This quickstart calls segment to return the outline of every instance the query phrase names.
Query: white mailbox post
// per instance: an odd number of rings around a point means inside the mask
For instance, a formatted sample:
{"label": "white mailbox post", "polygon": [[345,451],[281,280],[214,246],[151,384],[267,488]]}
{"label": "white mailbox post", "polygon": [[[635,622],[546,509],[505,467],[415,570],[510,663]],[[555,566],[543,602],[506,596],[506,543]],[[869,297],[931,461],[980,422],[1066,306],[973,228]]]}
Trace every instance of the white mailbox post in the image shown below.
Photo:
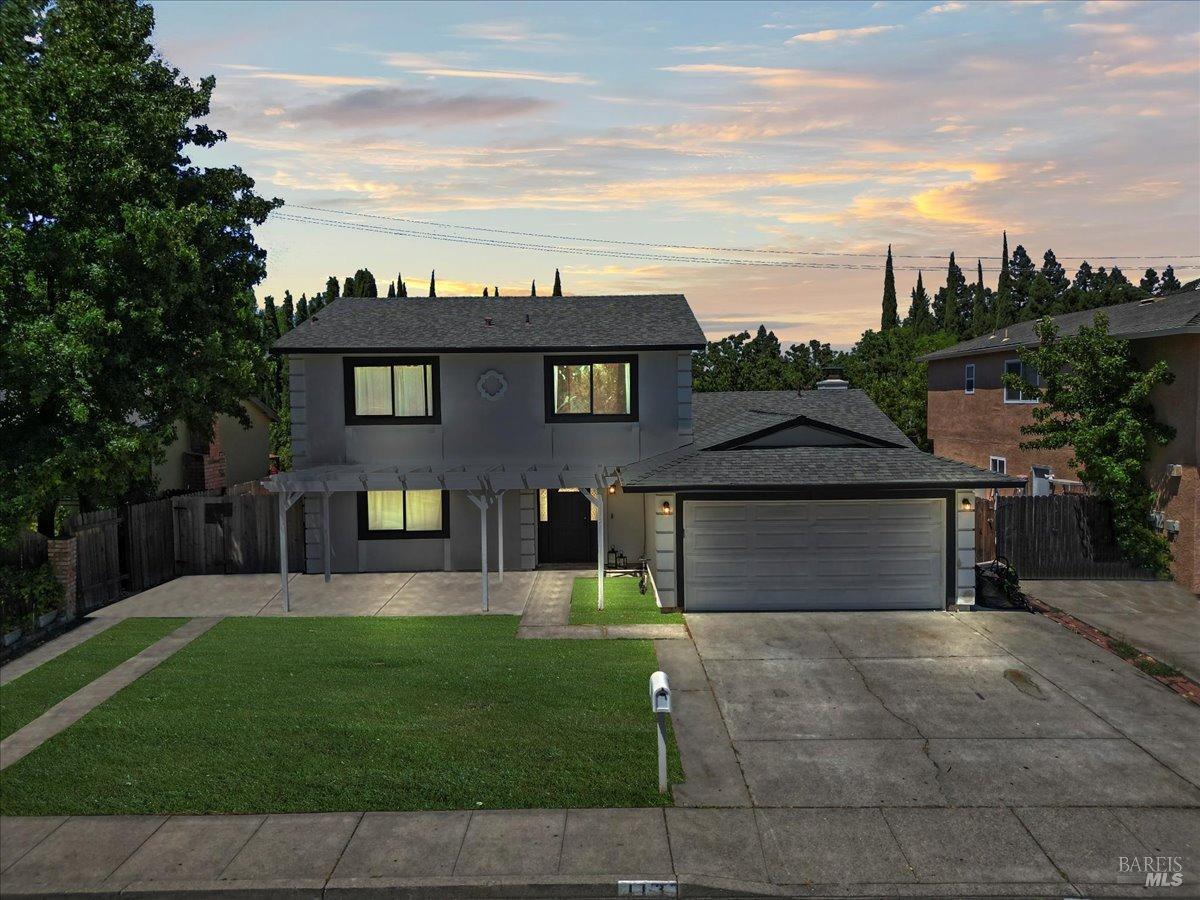
{"label": "white mailbox post", "polygon": [[668,788],[667,763],[667,752],[665,734],[665,716],[671,712],[671,698],[668,678],[665,672],[657,671],[651,675],[649,683],[649,691],[652,710],[656,716],[657,726],[659,787],[660,793],[665,793]]}

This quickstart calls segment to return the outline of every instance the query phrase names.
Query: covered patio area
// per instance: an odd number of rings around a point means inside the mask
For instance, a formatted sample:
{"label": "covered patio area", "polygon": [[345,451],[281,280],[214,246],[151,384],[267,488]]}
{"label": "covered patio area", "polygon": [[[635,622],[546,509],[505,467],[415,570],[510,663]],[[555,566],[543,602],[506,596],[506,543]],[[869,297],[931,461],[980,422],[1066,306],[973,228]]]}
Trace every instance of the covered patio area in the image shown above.
{"label": "covered patio area", "polygon": [[[489,565],[489,509],[496,507],[496,521],[501,523],[506,492],[514,491],[577,489],[596,509],[596,571],[599,585],[598,607],[603,610],[606,543],[607,498],[619,480],[619,470],[601,466],[572,466],[557,464],[512,464],[482,465],[464,463],[405,467],[400,465],[348,464],[322,466],[275,474],[263,482],[265,489],[278,496],[280,559],[278,604],[282,613],[293,612],[294,576],[288,576],[287,510],[303,497],[319,497],[322,579],[332,592],[335,579],[346,577],[332,574],[330,510],[333,494],[384,491],[462,491],[479,512],[480,572],[474,577],[478,607],[483,612],[495,611],[495,602],[511,604],[511,597],[503,592],[506,579],[512,580],[517,573],[504,573],[504,528],[496,528],[497,557],[494,568]],[[460,587],[463,573],[447,572],[447,584]]]}

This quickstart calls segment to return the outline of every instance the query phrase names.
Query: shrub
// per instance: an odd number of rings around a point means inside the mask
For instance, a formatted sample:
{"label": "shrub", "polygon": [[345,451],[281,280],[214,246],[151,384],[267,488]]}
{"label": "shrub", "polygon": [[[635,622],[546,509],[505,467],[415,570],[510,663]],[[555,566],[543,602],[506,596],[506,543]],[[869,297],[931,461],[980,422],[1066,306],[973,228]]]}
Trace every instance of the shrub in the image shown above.
{"label": "shrub", "polygon": [[25,619],[31,618],[62,608],[64,593],[48,562],[35,567],[23,568],[12,565],[0,566],[0,611],[1,629],[6,632],[15,628]]}

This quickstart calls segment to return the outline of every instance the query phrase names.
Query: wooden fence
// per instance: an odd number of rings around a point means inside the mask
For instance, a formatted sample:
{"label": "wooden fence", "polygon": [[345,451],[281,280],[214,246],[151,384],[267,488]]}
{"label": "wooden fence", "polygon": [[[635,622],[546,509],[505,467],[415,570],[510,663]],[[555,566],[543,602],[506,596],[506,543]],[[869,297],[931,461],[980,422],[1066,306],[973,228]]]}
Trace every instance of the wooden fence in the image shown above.
{"label": "wooden fence", "polygon": [[[998,497],[991,512],[994,531],[994,554],[1007,558],[1021,579],[1116,579],[1153,577],[1122,559],[1116,540],[1109,503],[1099,497],[1076,493],[1063,493],[1047,496],[1022,496]],[[989,511],[980,509],[987,501],[977,503],[976,526],[978,539],[987,540]],[[988,559],[986,545],[979,544],[978,559]]]}
{"label": "wooden fence", "polygon": [[[275,495],[243,493],[223,496],[185,496],[172,498],[174,521],[174,557],[176,574],[233,574],[277,572],[279,567],[278,499]],[[299,572],[304,566],[304,527],[302,505],[295,505],[288,512],[288,554],[289,570]]]}
{"label": "wooden fence", "polygon": [[86,613],[119,599],[124,579],[121,561],[121,528],[126,520],[117,510],[101,510],[77,514],[70,519],[70,527],[77,543],[77,611]]}

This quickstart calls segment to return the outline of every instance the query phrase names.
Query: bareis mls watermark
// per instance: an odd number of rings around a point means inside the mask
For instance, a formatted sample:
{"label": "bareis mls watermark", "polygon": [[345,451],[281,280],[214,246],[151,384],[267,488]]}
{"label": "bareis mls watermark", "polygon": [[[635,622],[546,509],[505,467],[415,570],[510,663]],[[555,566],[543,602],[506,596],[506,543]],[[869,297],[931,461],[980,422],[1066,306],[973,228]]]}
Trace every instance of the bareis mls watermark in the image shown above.
{"label": "bareis mls watermark", "polygon": [[1121,881],[1141,881],[1140,876],[1144,876],[1144,884],[1148,887],[1177,887],[1183,884],[1183,875],[1182,856],[1118,856],[1118,871],[1124,876]]}

